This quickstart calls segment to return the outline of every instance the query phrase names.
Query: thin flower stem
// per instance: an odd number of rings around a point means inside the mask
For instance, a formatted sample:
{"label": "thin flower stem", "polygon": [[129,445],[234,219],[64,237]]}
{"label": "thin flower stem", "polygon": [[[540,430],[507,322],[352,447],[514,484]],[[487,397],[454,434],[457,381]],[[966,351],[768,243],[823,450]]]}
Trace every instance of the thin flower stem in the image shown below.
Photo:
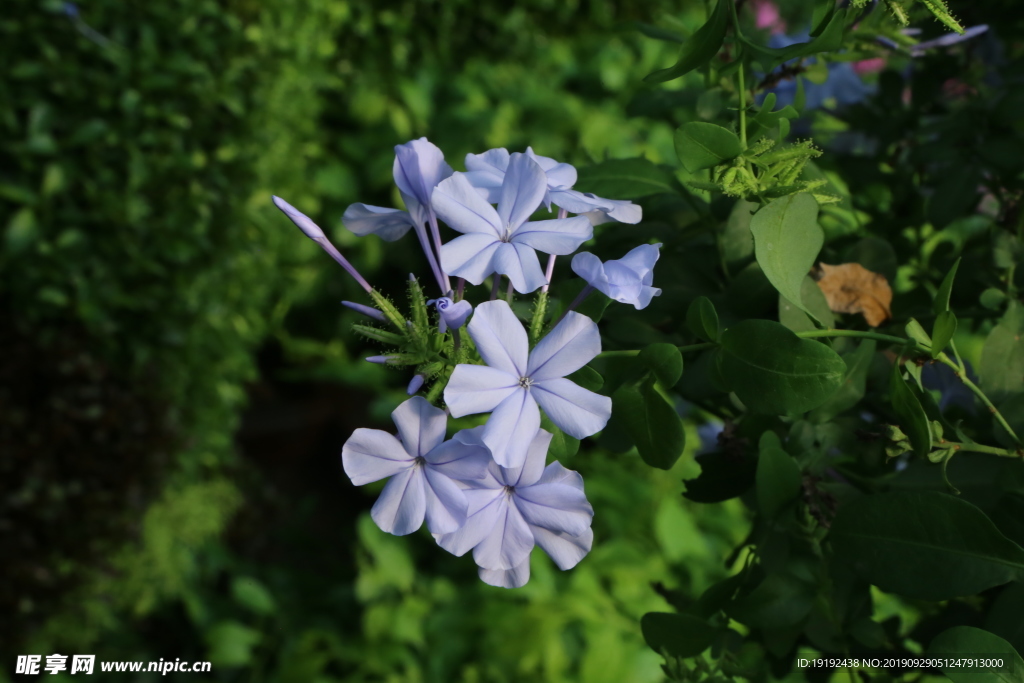
{"label": "thin flower stem", "polygon": [[457,281],[457,286],[455,300],[457,302],[462,300],[464,295],[465,282],[464,278],[460,277]]}
{"label": "thin flower stem", "polygon": [[371,292],[372,288],[366,280],[361,275],[335,247],[326,237],[323,237],[314,239],[332,258],[348,272],[367,293]]}
{"label": "thin flower stem", "polygon": [[954,373],[969,390],[977,396],[988,409],[995,419],[1018,445],[1024,445],[1020,438],[1010,426],[1005,418],[985,394],[967,375],[963,370],[944,353],[942,353],[938,356],[937,360],[942,363],[953,369]]}
{"label": "thin flower stem", "polygon": [[457,329],[452,329],[453,341],[453,351],[456,355],[458,353],[461,347],[461,339],[460,330],[456,328]]}
{"label": "thin flower stem", "polygon": [[501,276],[496,273],[492,277],[493,281],[491,293],[490,300],[493,301],[497,299],[500,287],[500,282]]}
{"label": "thin flower stem", "polygon": [[506,300],[511,307],[513,300],[513,284],[511,280],[509,280],[506,290]]}
{"label": "thin flower stem", "polygon": [[443,296],[447,295],[449,289],[445,288],[445,280],[435,257],[433,250],[430,245],[425,226],[417,224],[414,225],[414,229],[426,256],[429,264]]}
{"label": "thin flower stem", "polygon": [[[541,291],[543,294],[548,292],[553,275],[556,257],[554,254],[550,254],[546,265],[545,274],[546,283],[542,286]],[[568,215],[568,211],[563,208],[559,208],[558,219],[565,219]]]}
{"label": "thin flower stem", "polygon": [[952,446],[956,451],[990,454],[1002,457],[1024,458],[1024,450],[1018,449],[1017,450],[1000,448],[973,443],[962,443],[942,440],[940,444],[947,447]]}
{"label": "thin flower stem", "polygon": [[871,339],[879,341],[902,344],[913,343],[913,341],[907,338],[871,332],[855,330],[842,330],[830,329],[828,330],[817,330],[801,332],[796,333],[798,337],[804,338],[839,337],[849,337]]}
{"label": "thin flower stem", "polygon": [[[441,256],[441,243],[438,224],[436,216],[432,207],[429,209],[429,219],[438,263]],[[443,291],[446,296],[452,291],[451,284],[448,274],[439,266],[439,269],[443,278]]]}

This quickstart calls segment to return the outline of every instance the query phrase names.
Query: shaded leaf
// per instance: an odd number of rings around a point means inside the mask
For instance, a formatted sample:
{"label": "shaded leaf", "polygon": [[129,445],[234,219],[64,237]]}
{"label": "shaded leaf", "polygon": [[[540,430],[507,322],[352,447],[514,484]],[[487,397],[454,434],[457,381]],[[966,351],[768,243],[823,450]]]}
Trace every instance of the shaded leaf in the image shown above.
{"label": "shaded leaf", "polygon": [[612,197],[631,200],[651,195],[676,192],[679,186],[673,174],[668,170],[644,158],[610,160],[589,166],[581,167],[578,172],[578,179],[574,189],[584,192],[590,192],[603,197]]}
{"label": "shaded leaf", "polygon": [[973,594],[1024,576],[1024,550],[1002,535],[982,511],[960,498],[937,492],[892,492],[865,496],[842,505],[833,521],[829,536],[838,562],[848,565],[860,576],[883,590],[919,599],[942,600]]}
{"label": "shaded leaf", "polygon": [[809,315],[814,315],[802,300],[801,289],[804,278],[811,269],[824,241],[824,234],[817,222],[818,206],[813,197],[806,192],[775,199],[757,212],[751,220],[750,229],[754,238],[756,259],[765,275],[778,292]]}
{"label": "shaded leaf", "polygon": [[613,414],[618,423],[623,426],[636,446],[641,458],[650,466],[666,470],[671,468],[682,454],[685,444],[685,433],[680,419],[675,409],[655,389],[652,380],[637,387],[627,385],[619,388],[613,395]]}
{"label": "shaded leaf", "polygon": [[846,371],[846,364],[830,347],[819,342],[801,339],[779,323],[763,320],[745,320],[729,328],[722,334],[720,356],[722,374],[727,384],[750,410],[761,413],[795,415],[817,407],[831,397],[842,384]]}
{"label": "shaded leaf", "polygon": [[692,615],[654,612],[650,612],[641,617],[641,628],[643,636],[649,647],[660,654],[666,653],[670,656],[684,658],[697,656],[709,647],[717,635],[718,630],[702,619]]}
{"label": "shaded leaf", "polygon": [[782,510],[797,498],[800,492],[802,480],[800,470],[793,458],[783,449],[778,436],[773,432],[767,431],[762,434],[759,445],[759,455],[756,474],[756,485],[758,505],[762,513],[770,519],[777,517]]}
{"label": "shaded leaf", "polygon": [[931,449],[932,443],[932,435],[930,423],[920,401],[912,390],[905,383],[900,370],[900,365],[897,360],[893,365],[890,382],[890,399],[894,409],[900,421],[899,425],[910,441],[915,455],[925,457]]}
{"label": "shaded leaf", "polygon": [[688,308],[686,319],[688,329],[699,338],[711,342],[717,341],[720,335],[718,315],[712,302],[707,297],[701,296],[695,299]]}
{"label": "shaded leaf", "polygon": [[983,668],[952,666],[942,668],[943,673],[954,683],[1024,683],[1024,661],[1011,645],[1003,639],[985,630],[969,626],[955,626],[944,631],[932,640],[927,652],[932,656],[946,658],[970,658],[983,657],[1003,660],[1003,666],[998,668]]}
{"label": "shaded leaf", "polygon": [[719,0],[707,21],[692,37],[683,44],[677,63],[671,67],[653,72],[644,78],[644,82],[655,83],[664,82],[678,78],[709,61],[716,55],[724,40],[728,23],[728,0]]}
{"label": "shaded leaf", "polygon": [[691,173],[715,166],[738,156],[743,152],[743,147],[737,135],[730,130],[715,124],[703,122],[689,122],[678,128],[674,136],[676,152],[680,161],[686,170]]}

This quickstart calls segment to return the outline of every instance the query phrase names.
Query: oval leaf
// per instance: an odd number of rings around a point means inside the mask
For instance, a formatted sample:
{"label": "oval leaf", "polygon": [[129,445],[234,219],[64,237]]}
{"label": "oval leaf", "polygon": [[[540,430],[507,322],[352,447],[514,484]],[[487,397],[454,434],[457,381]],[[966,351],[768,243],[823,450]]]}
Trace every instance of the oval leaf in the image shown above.
{"label": "oval leaf", "polygon": [[797,498],[801,489],[802,479],[800,470],[793,458],[784,451],[778,437],[774,432],[767,431],[762,434],[759,445],[759,455],[756,476],[756,486],[758,505],[762,513],[770,519],[777,517],[784,508]]}
{"label": "oval leaf", "polygon": [[938,658],[962,658],[972,659],[980,657],[1003,660],[1003,666],[996,668],[953,667],[943,667],[942,672],[955,683],[1024,683],[1024,661],[1010,644],[998,636],[978,628],[967,626],[957,626],[944,631],[933,639],[928,649],[928,655]]}
{"label": "oval leaf", "polygon": [[920,400],[905,382],[902,377],[899,362],[894,362],[890,382],[890,396],[893,407],[900,421],[899,425],[908,438],[913,448],[914,454],[920,457],[925,457],[931,449],[932,443],[931,426]]}
{"label": "oval leaf", "polygon": [[1024,576],[1024,550],[1003,535],[980,509],[952,495],[933,492],[892,492],[865,496],[842,505],[833,521],[829,535],[836,561],[851,568],[864,579],[886,591],[920,599],[941,600],[973,594]]}
{"label": "oval leaf", "polygon": [[691,173],[714,166],[739,156],[743,150],[742,143],[735,133],[719,125],[703,122],[691,122],[683,125],[675,132],[675,148],[680,161],[686,170]]}
{"label": "oval leaf", "polygon": [[817,222],[818,208],[816,200],[810,194],[800,193],[774,200],[755,214],[751,220],[750,229],[754,239],[756,260],[767,278],[780,294],[809,315],[815,315],[803,302],[801,288],[805,277],[812,268],[824,242],[824,234]]}
{"label": "oval leaf", "polygon": [[779,323],[755,319],[742,321],[726,330],[722,335],[720,353],[720,369],[727,384],[750,410],[761,413],[795,415],[815,408],[827,401],[843,383],[846,372],[846,365],[840,356],[825,344],[800,338]]}
{"label": "oval leaf", "polygon": [[657,83],[664,82],[678,78],[707,62],[716,55],[724,40],[728,23],[728,0],[719,0],[706,23],[699,28],[690,39],[683,44],[678,61],[674,66],[653,72],[644,78],[645,82]]}
{"label": "oval leaf", "polygon": [[654,375],[663,388],[667,390],[672,388],[679,380],[683,372],[683,358],[681,353],[675,345],[664,343],[654,343],[639,351],[638,358]]}
{"label": "oval leaf", "polygon": [[573,188],[583,192],[590,192],[603,197],[612,197],[631,200],[652,195],[678,191],[678,183],[670,171],[644,158],[610,160],[578,169],[578,181]]}
{"label": "oval leaf", "polygon": [[695,336],[706,341],[713,342],[717,341],[719,337],[719,319],[713,303],[706,297],[700,296],[695,299],[688,308],[686,319],[687,327]]}
{"label": "oval leaf", "polygon": [[629,385],[621,387],[613,394],[613,414],[617,422],[624,427],[636,446],[641,458],[650,466],[666,470],[670,469],[682,454],[685,444],[685,433],[680,419],[674,408],[655,390],[652,381],[647,381],[638,388]]}
{"label": "oval leaf", "polygon": [[652,612],[644,615],[641,620],[641,627],[644,638],[649,647],[660,654],[664,652],[673,657],[689,658],[699,655],[711,645],[717,635],[717,630],[705,621],[693,615]]}

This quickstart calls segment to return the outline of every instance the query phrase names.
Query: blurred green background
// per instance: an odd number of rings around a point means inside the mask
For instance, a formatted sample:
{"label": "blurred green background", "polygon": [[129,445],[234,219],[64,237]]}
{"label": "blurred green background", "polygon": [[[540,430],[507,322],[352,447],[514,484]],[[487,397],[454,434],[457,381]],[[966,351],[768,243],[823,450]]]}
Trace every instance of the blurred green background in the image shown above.
{"label": "blurred green background", "polygon": [[[642,37],[634,22],[666,23],[685,33],[703,21],[703,3],[694,1],[528,0],[518,3],[460,0],[181,0],[171,3],[7,1],[0,19],[0,294],[5,316],[0,328],[0,656],[0,681],[11,675],[16,654],[95,653],[100,660],[211,660],[212,681],[661,681],[660,657],[643,644],[637,621],[647,611],[668,609],[653,583],[697,593],[726,574],[723,559],[749,530],[740,502],[699,508],[681,498],[681,477],[698,472],[690,456],[699,440],[690,425],[690,451],[670,473],[649,469],[634,454],[612,455],[587,445],[565,465],[583,473],[596,514],[594,551],[567,574],[535,552],[530,585],[511,592],[481,584],[471,561],[440,553],[425,530],[402,540],[379,532],[367,515],[379,488],[355,489],[340,470],[340,446],[356,426],[390,428],[388,414],[404,398],[405,374],[360,361],[376,350],[348,332],[355,319],[338,301],[363,301],[361,289],[274,209],[268,197],[279,194],[317,220],[374,285],[400,297],[407,272],[427,273],[411,238],[395,244],[353,237],[338,220],[351,201],[400,207],[391,179],[392,146],[426,134],[459,170],[465,154],[495,147],[525,148],[582,166],[598,159],[639,156],[674,164],[671,121],[639,115],[666,111],[673,88],[643,86],[644,74],[673,62],[676,46]],[[625,245],[648,240],[622,225]]]}

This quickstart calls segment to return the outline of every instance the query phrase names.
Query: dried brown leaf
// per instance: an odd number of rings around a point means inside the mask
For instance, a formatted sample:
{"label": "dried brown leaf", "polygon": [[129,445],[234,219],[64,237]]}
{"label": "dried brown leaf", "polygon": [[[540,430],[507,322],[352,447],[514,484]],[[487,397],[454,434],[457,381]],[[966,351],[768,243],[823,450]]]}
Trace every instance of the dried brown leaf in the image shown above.
{"label": "dried brown leaf", "polygon": [[818,285],[824,294],[830,308],[834,312],[863,314],[869,326],[876,327],[886,321],[891,315],[892,289],[884,276],[866,269],[858,263],[850,263],[835,265],[822,264],[818,266],[819,270]]}

